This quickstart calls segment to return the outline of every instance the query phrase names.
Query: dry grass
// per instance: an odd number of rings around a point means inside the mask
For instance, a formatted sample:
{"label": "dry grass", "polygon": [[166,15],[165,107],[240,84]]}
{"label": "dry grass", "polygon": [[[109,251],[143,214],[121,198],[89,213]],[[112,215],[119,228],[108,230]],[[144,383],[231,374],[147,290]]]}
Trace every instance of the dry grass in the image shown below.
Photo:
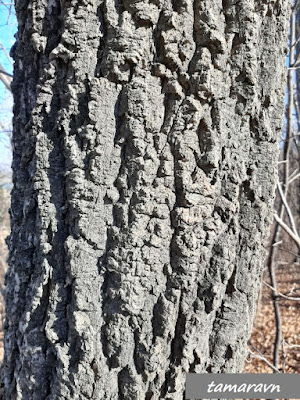
{"label": "dry grass", "polygon": [[[282,334],[285,342],[284,351],[281,349],[280,354],[281,358],[281,362],[279,367],[280,371],[288,373],[300,373],[300,326],[299,322],[300,312],[300,301],[294,301],[281,298],[279,301],[282,321]],[[253,331],[251,337],[251,342],[272,364],[272,355],[274,347],[275,333],[275,322],[270,288],[264,285],[258,310],[255,320]],[[300,281],[299,266],[294,264],[279,267],[277,272],[278,286],[278,291],[289,296],[300,297]],[[250,356],[245,365],[244,372],[251,373],[272,373],[272,369],[263,361]],[[288,293],[293,289],[292,293]],[[267,275],[265,279],[267,282]]]}

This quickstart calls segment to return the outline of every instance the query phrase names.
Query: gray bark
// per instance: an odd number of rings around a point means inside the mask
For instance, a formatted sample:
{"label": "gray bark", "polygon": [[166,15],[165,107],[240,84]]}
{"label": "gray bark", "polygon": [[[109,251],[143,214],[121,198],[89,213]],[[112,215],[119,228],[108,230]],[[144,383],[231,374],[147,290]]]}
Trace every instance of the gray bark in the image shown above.
{"label": "gray bark", "polygon": [[[293,46],[290,51],[293,55],[294,60],[295,64],[294,69],[295,67],[295,75],[296,79],[294,93],[294,101],[296,106],[295,108],[297,118],[296,119],[296,130],[295,134],[299,134],[300,130],[300,111],[299,106],[300,96],[299,92],[300,72],[300,45],[299,41],[300,37],[300,23],[299,25],[300,17],[300,4],[298,0],[294,5],[293,12],[295,20],[295,42]],[[299,138],[295,137],[295,141],[299,145]],[[294,43],[289,43],[291,47]]]}
{"label": "gray bark", "polygon": [[9,269],[6,278],[6,320],[3,399],[55,399],[183,399],[186,372],[240,372],[245,359],[265,253],[264,247],[271,219],[277,164],[278,146],[283,110],[284,61],[289,1],[226,0],[164,1],[96,0],[51,2],[19,0],[15,3],[20,28],[14,50],[15,69],[12,87],[15,98],[13,180]]}

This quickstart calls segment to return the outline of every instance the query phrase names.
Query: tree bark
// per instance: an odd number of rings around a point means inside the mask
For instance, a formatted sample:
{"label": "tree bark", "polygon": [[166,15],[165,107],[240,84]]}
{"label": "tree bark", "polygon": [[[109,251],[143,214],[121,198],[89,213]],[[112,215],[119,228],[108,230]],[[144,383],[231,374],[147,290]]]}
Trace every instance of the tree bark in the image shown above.
{"label": "tree bark", "polygon": [[14,94],[13,181],[9,269],[6,278],[6,320],[3,399],[54,399],[183,399],[186,372],[240,372],[246,355],[265,254],[264,247],[271,219],[277,170],[278,143],[283,115],[284,61],[290,3],[286,0],[269,1],[239,0],[152,1],[106,0],[61,1],[17,0],[16,6],[19,28],[14,50],[15,68],[12,89]]}

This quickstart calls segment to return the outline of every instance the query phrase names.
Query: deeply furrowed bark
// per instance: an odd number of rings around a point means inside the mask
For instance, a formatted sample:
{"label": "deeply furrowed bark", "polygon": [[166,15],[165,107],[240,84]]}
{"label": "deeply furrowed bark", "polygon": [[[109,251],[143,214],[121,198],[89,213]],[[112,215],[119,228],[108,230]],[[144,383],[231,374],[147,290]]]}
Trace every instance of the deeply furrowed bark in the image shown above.
{"label": "deeply furrowed bark", "polygon": [[3,365],[4,399],[183,399],[186,372],[240,372],[244,362],[262,269],[265,239],[271,219],[277,164],[278,143],[283,111],[284,60],[289,1],[226,0],[162,1],[97,0],[65,1],[20,0],[16,2],[19,29],[14,51],[15,69],[12,87],[15,99],[14,118],[14,185],[11,210],[10,265],[7,275],[5,357]]}

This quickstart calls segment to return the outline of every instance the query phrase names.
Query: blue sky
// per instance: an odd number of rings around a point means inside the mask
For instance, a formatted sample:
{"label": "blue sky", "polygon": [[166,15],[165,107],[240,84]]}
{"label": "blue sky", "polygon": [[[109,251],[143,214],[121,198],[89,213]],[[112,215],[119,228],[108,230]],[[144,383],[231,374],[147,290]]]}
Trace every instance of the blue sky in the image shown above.
{"label": "blue sky", "polygon": [[[0,62],[7,72],[12,73],[13,69],[12,63],[14,62],[10,59],[9,54],[10,49],[14,42],[14,35],[17,29],[17,24],[13,6],[7,0],[6,5],[0,4]],[[10,166],[11,158],[9,147],[9,141],[5,131],[11,129],[12,107],[12,97],[9,91],[5,88],[4,84],[0,81],[0,168],[7,168]]]}

